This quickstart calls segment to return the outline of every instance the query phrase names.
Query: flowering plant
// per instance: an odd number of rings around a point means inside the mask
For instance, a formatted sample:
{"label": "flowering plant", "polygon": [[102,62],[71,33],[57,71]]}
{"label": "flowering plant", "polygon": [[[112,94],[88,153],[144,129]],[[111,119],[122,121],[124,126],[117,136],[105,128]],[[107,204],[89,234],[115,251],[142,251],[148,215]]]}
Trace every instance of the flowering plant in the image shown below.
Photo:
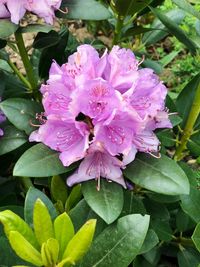
{"label": "flowering plant", "polygon": [[[187,76],[173,77],[170,72],[173,67],[180,68],[176,61],[180,62],[187,57],[195,61],[199,60],[198,27],[199,14],[195,8],[197,4],[192,4],[186,0],[173,0],[173,10],[167,11],[171,1],[110,0],[0,0],[0,221],[4,231],[0,231],[0,266],[81,267],[199,267],[200,257],[199,228],[200,212],[198,204],[200,200],[199,181],[200,145],[200,76],[199,69]],[[187,12],[198,19],[191,34],[186,32],[183,24]],[[180,83],[186,86],[180,91],[172,85]],[[187,62],[184,70],[196,69]],[[175,3],[180,9],[174,9]],[[190,23],[195,22],[190,17]]]}

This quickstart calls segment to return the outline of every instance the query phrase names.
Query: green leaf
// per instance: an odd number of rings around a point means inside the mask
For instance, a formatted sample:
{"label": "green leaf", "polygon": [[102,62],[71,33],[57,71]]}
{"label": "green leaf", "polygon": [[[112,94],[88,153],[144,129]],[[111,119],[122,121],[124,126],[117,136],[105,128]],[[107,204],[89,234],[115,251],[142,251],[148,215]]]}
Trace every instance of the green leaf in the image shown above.
{"label": "green leaf", "polygon": [[196,93],[196,91],[200,82],[200,71],[185,87],[181,92],[178,97],[176,102],[177,110],[180,116],[183,118],[182,127],[184,127],[188,118],[188,115],[191,109],[192,104]]}
{"label": "green leaf", "polygon": [[78,184],[74,186],[71,191],[68,198],[67,199],[66,203],[65,204],[65,209],[67,212],[71,210],[79,201],[82,197],[81,186],[82,185]]}
{"label": "green leaf", "polygon": [[1,137],[0,146],[0,155],[3,155],[16,149],[22,145],[27,142],[27,137],[24,132],[21,131],[10,125],[5,125],[7,126],[1,127],[3,129],[4,133],[5,134]]}
{"label": "green leaf", "polygon": [[173,231],[172,230],[168,221],[164,221],[160,219],[154,219],[151,224],[153,229],[156,233],[159,239],[163,241],[167,242],[171,240],[172,240]]}
{"label": "green leaf", "polygon": [[52,238],[54,238],[54,232],[52,220],[48,210],[44,203],[38,198],[35,203],[34,205],[33,216],[33,223],[35,235],[40,245],[41,245],[49,239]]}
{"label": "green leaf", "polygon": [[142,216],[138,214],[131,214],[133,215],[128,215],[119,219],[116,224],[108,227],[95,239],[89,251],[83,261],[80,267],[93,267],[91,266],[100,267],[127,267],[139,253],[147,233],[148,228],[149,224],[149,215]]}
{"label": "green leaf", "polygon": [[11,245],[13,249],[19,257],[26,261],[31,263],[37,266],[43,266],[43,265],[40,253],[18,232],[16,231],[11,231],[8,238],[9,238],[10,245]]}
{"label": "green leaf", "polygon": [[196,227],[192,236],[192,239],[198,251],[200,252],[200,223],[198,223]]}
{"label": "green leaf", "polygon": [[28,25],[24,27],[21,27],[17,30],[22,33],[42,32],[47,33],[52,30],[52,26],[48,24],[28,24]]}
{"label": "green leaf", "polygon": [[176,216],[176,224],[177,228],[180,232],[184,232],[194,228],[195,224],[194,223],[186,213],[181,210],[179,210]]}
{"label": "green leaf", "polygon": [[129,15],[133,16],[135,13],[139,13],[141,11],[146,7],[153,1],[151,0],[142,0],[144,1],[138,0],[126,0],[128,1],[120,0],[114,0],[114,6],[117,11],[118,14],[122,16],[126,16]]}
{"label": "green leaf", "polygon": [[194,16],[198,19],[200,20],[200,13],[195,9],[193,7],[189,2],[188,0],[172,0],[173,2],[174,3],[179,7],[189,13]]}
{"label": "green leaf", "polygon": [[200,204],[199,206],[200,200],[200,191],[198,189],[192,188],[190,190],[190,194],[188,195],[181,195],[181,206],[184,212],[187,214],[197,223],[200,221]]}
{"label": "green leaf", "polygon": [[192,249],[185,249],[181,251],[178,254],[178,261],[179,267],[198,267],[200,260],[200,256],[198,252]]}
{"label": "green leaf", "polygon": [[67,214],[68,213],[64,213],[60,215],[55,219],[54,224],[55,237],[56,239],[59,243],[60,250],[59,255],[59,259],[62,259],[63,255],[64,252],[70,240],[73,238],[74,234],[74,227],[70,218]]}
{"label": "green leaf", "polygon": [[53,220],[57,217],[57,213],[55,208],[53,204],[46,195],[39,190],[35,188],[31,187],[28,191],[26,195],[24,213],[25,211],[25,221],[31,226],[33,226],[33,211],[35,203],[38,198],[41,199],[47,208],[51,216],[52,220]]}
{"label": "green leaf", "polygon": [[135,192],[127,190],[125,191],[124,192],[124,204],[123,209],[121,215],[123,216],[136,213],[144,215],[147,214],[146,210],[141,197],[135,194]]}
{"label": "green leaf", "polygon": [[73,19],[92,20],[103,20],[107,19],[111,17],[111,14],[107,8],[100,3],[94,0],[83,0],[85,1],[79,0],[66,0],[62,1],[61,9],[66,8],[67,8],[68,12],[66,14],[61,12],[57,12],[58,17],[60,17],[68,19]]}
{"label": "green leaf", "polygon": [[81,260],[84,255],[85,255],[89,248],[93,239],[94,234],[96,225],[96,220],[92,219],[88,221],[81,227],[81,228],[74,236],[69,242],[67,247],[64,253],[63,258],[64,259],[70,258],[68,259],[72,262],[70,263],[76,263]]}
{"label": "green leaf", "polygon": [[65,168],[62,164],[60,160],[59,161],[58,153],[52,150],[46,146],[41,143],[34,146],[27,150],[20,158],[17,162],[14,168],[13,173],[14,176],[18,176],[39,177],[46,177],[56,175],[67,172],[73,169],[74,165],[69,166],[71,167]]}
{"label": "green leaf", "polygon": [[3,224],[5,233],[7,237],[8,238],[9,238],[10,232],[13,231],[19,232],[31,245],[37,249],[38,247],[39,249],[38,243],[32,230],[26,222],[16,214],[13,212],[9,210],[5,210],[5,211],[0,212],[0,222]]}
{"label": "green leaf", "polygon": [[0,26],[0,38],[4,39],[10,36],[11,35],[17,30],[18,27],[19,26],[13,23],[8,19],[9,20],[5,19],[1,19]]}
{"label": "green leaf", "polygon": [[10,122],[17,128],[24,131],[28,134],[30,134],[34,129],[35,131],[35,127],[31,126],[31,122],[34,122],[35,120],[36,113],[40,113],[42,109],[41,110],[41,105],[36,102],[29,100],[21,98],[11,98],[4,101],[0,104],[0,107]]}
{"label": "green leaf", "polygon": [[33,48],[38,49],[42,49],[50,47],[55,45],[59,43],[60,39],[60,38],[59,34],[55,31],[51,30],[53,31],[51,31],[47,33],[43,32],[39,32],[36,37],[33,43]]}
{"label": "green leaf", "polygon": [[54,200],[57,201],[59,200],[62,201],[63,205],[65,205],[65,201],[66,203],[68,193],[67,192],[67,188],[66,184],[62,179],[60,176],[56,175],[57,176],[53,176],[51,182],[51,193],[53,197]]}
{"label": "green leaf", "polygon": [[[145,33],[142,39],[143,43],[147,46],[154,44],[167,36],[169,33],[165,25],[158,19],[156,17],[151,26],[151,28],[157,29],[157,31],[153,31],[148,33]],[[185,12],[179,9],[174,9],[166,12],[165,15],[172,20],[173,20],[173,22],[179,25],[183,20],[185,16]]]}
{"label": "green leaf", "polygon": [[41,249],[41,253],[42,261],[44,266],[55,266],[58,260],[59,249],[59,245],[57,240],[53,238],[51,238],[46,241],[48,242],[43,243]]}
{"label": "green leaf", "polygon": [[142,246],[140,250],[140,254],[143,254],[148,252],[149,251],[158,244],[159,240],[157,235],[154,230],[150,229],[149,229],[147,233],[146,237]]}
{"label": "green leaf", "polygon": [[163,13],[158,10],[155,9],[151,7],[152,12],[155,14],[166,27],[172,35],[173,35],[182,43],[189,49],[191,53],[195,54],[197,49],[197,47],[195,44],[186,34],[180,27],[178,27],[176,23],[175,23]]}
{"label": "green leaf", "polygon": [[124,171],[126,177],[135,183],[145,188],[158,193],[169,195],[189,194],[189,183],[187,177],[184,172],[177,163],[166,156],[162,155],[160,159],[153,158],[152,156],[145,154],[140,154]]}
{"label": "green leaf", "polygon": [[123,206],[124,199],[123,198],[123,191],[121,186],[115,183],[108,183],[106,180],[102,179],[101,182],[101,187],[99,191],[96,188],[96,181],[90,181],[83,183],[82,187],[82,191],[84,196],[84,198],[88,204],[92,209],[96,213],[107,223],[109,224],[116,220],[119,216],[122,210]]}

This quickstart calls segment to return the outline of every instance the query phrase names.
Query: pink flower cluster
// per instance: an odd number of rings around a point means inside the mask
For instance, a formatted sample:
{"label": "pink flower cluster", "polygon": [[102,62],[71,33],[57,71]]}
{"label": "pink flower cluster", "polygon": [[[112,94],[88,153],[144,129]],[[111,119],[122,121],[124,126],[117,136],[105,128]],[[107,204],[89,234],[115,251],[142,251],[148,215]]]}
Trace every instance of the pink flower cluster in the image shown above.
{"label": "pink flower cluster", "polygon": [[32,12],[33,13],[44,19],[47,23],[52,24],[53,24],[53,20],[55,16],[55,10],[59,9],[60,6],[62,1],[60,0],[0,0],[0,18],[7,18],[11,17],[11,21],[16,24],[18,24],[20,20],[24,15],[26,11]]}
{"label": "pink flower cluster", "polygon": [[121,170],[134,159],[137,151],[145,152],[150,154],[158,152],[159,148],[159,141],[153,131],[158,128],[171,127],[165,107],[165,98],[167,93],[167,89],[152,70],[147,68],[142,69],[138,68],[140,64],[133,54],[131,50],[114,46],[110,53],[106,52],[100,57],[97,51],[91,45],[81,45],[74,54],[69,57],[68,62],[60,67],[54,62],[51,67],[49,78],[46,85],[42,85],[41,90],[43,97],[43,102],[45,119],[39,129],[31,134],[30,141],[42,142],[51,148],[60,152],[60,159],[64,166],[68,166],[72,163],[77,161],[83,159],[77,171],[67,179],[68,186],[84,181],[92,179],[97,179],[100,183],[100,177],[116,182],[126,187]]}

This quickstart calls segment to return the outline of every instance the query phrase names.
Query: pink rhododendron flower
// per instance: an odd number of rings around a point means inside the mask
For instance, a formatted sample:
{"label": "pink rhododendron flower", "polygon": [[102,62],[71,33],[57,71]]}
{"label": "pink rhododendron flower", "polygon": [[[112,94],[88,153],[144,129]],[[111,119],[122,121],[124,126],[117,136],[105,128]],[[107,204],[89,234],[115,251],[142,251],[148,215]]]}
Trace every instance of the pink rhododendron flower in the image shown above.
{"label": "pink rhododendron flower", "polygon": [[26,11],[32,12],[33,13],[37,15],[41,18],[44,18],[45,21],[50,24],[53,24],[53,20],[55,16],[55,10],[59,9],[60,6],[62,1],[60,0],[39,0],[41,1],[35,0],[0,0],[0,18],[5,18],[10,17],[12,22],[16,24],[18,24],[21,18],[25,15]]}
{"label": "pink rhododendron flower", "polygon": [[68,62],[59,67],[56,62],[52,63],[49,78],[46,85],[42,85],[41,92],[43,95],[44,116],[45,116],[39,129],[31,134],[30,141],[42,142],[60,153],[60,159],[65,167],[74,162],[83,159],[77,171],[68,178],[67,182],[70,186],[87,180],[96,179],[99,187],[101,178],[116,182],[126,187],[122,174],[122,169],[133,160],[138,151],[151,154],[159,152],[159,141],[154,132],[157,128],[171,127],[164,101],[167,93],[167,89],[152,70],[147,68],[141,69],[137,60],[131,50],[114,46],[110,53],[106,51],[101,57],[91,45],[83,45],[78,47],[77,52],[70,56]]}

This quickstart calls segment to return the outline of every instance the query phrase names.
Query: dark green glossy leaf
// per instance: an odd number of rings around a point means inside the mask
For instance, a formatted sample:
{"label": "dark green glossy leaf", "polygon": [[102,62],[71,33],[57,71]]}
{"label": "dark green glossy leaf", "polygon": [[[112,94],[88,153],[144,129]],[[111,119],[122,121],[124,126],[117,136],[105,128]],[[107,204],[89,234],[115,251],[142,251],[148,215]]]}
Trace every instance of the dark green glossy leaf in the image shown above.
{"label": "dark green glossy leaf", "polygon": [[184,232],[188,230],[193,229],[195,225],[193,221],[191,219],[186,213],[181,210],[179,210],[176,216],[176,224],[177,228],[180,232]]}
{"label": "dark green glossy leaf", "polygon": [[[167,36],[169,33],[165,25],[158,19],[156,17],[151,26],[151,28],[157,29],[157,31],[153,31],[148,33],[145,33],[142,39],[146,46],[148,46],[154,44]],[[164,14],[169,18],[171,18],[171,20],[178,25],[179,24],[181,23],[185,16],[185,12],[179,9],[175,9],[168,11]]]}
{"label": "dark green glossy leaf", "polygon": [[25,201],[24,213],[25,221],[31,226],[33,226],[33,211],[35,203],[38,198],[42,200],[43,204],[44,203],[48,210],[50,215],[53,221],[57,216],[58,215],[55,208],[53,204],[46,195],[39,190],[35,188],[31,187],[27,193]]}
{"label": "dark green glossy leaf", "polygon": [[200,260],[200,256],[198,252],[192,249],[185,249],[181,251],[178,254],[178,259],[179,267],[198,267]]}
{"label": "dark green glossy leaf", "polygon": [[159,240],[157,235],[154,230],[150,229],[148,231],[145,239],[141,249],[140,252],[140,254],[147,253],[149,251],[158,244]]}
{"label": "dark green glossy leaf", "polygon": [[74,165],[69,166],[71,167],[65,168],[62,164],[60,160],[59,161],[58,153],[52,150],[46,146],[41,143],[34,146],[27,150],[20,158],[17,162],[14,168],[13,172],[14,176],[18,176],[39,177],[44,177],[56,175],[67,172],[73,169]]}
{"label": "dark green glossy leaf", "polygon": [[173,35],[182,43],[189,49],[191,53],[195,54],[197,49],[197,48],[194,42],[192,41],[191,40],[181,28],[176,25],[178,24],[175,23],[162,12],[159,11],[153,8],[151,8],[152,11],[160,20],[166,27],[172,35]]}
{"label": "dark green glossy leaf", "polygon": [[122,16],[126,16],[129,15],[133,16],[134,14],[139,12],[141,11],[149,5],[152,1],[153,0],[142,0],[144,1],[138,0],[126,0],[128,1],[120,0],[114,0],[114,6],[117,11],[118,14]]}
{"label": "dark green glossy leaf", "polygon": [[162,155],[160,159],[153,158],[152,156],[144,154],[140,154],[132,163],[128,165],[124,172],[127,178],[133,182],[145,188],[158,193],[169,195],[189,194],[189,183],[187,177],[180,167],[179,167],[177,163],[164,155]]}
{"label": "dark green glossy leaf", "polygon": [[28,24],[28,25],[24,27],[20,27],[18,31],[20,31],[22,33],[39,32],[42,32],[47,33],[52,30],[52,26],[48,24]]}
{"label": "dark green glossy leaf", "polygon": [[10,36],[11,35],[17,30],[18,27],[19,26],[13,23],[8,19],[1,19],[0,24],[0,38],[4,39]]}
{"label": "dark green glossy leaf", "polygon": [[4,101],[0,104],[0,107],[8,119],[14,126],[20,130],[24,131],[28,134],[30,134],[34,129],[35,131],[35,127],[31,126],[31,122],[34,122],[35,120],[36,113],[40,113],[42,109],[40,104],[36,102],[30,100],[19,98],[11,98]]}
{"label": "dark green glossy leaf", "polygon": [[181,198],[181,206],[185,213],[188,214],[197,224],[200,220],[200,204],[199,206],[200,200],[200,191],[198,189],[192,188],[190,190],[190,194],[188,195],[182,195]]}
{"label": "dark green glossy leaf", "polygon": [[3,129],[4,133],[5,134],[1,137],[0,146],[0,155],[2,155],[14,150],[22,145],[27,142],[27,137],[24,132],[21,131],[10,125],[8,125],[4,127],[0,127]]}
{"label": "dark green glossy leaf", "polygon": [[99,191],[97,190],[96,185],[96,181],[90,181],[83,183],[82,187],[82,191],[84,196],[84,198],[88,204],[92,209],[96,213],[107,223],[109,224],[116,220],[119,216],[122,210],[124,201],[123,196],[123,191],[121,186],[115,183],[109,183],[105,180],[101,179],[101,187]]}
{"label": "dark green glossy leaf", "polygon": [[107,8],[100,3],[94,0],[83,0],[85,1],[79,0],[63,0],[62,3],[61,9],[65,8],[66,7],[68,11],[65,15],[65,13],[58,12],[57,15],[60,17],[70,19],[74,19],[93,20],[102,20],[107,19],[111,17],[111,14]]}
{"label": "dark green glossy leaf", "polygon": [[151,224],[152,229],[155,231],[159,239],[163,241],[167,241],[166,242],[171,240],[172,238],[173,232],[168,221],[164,221],[160,219],[156,219],[152,221]]}
{"label": "dark green glossy leaf", "polygon": [[60,37],[58,33],[55,31],[51,31],[47,33],[43,32],[39,32],[36,37],[33,44],[33,48],[37,49],[41,49],[51,47],[55,45],[60,41]]}
{"label": "dark green glossy leaf", "polygon": [[148,230],[149,220],[149,215],[142,216],[138,214],[134,214],[132,215],[128,215],[119,219],[117,222],[117,225],[110,226],[103,231],[94,241],[88,253],[84,259],[81,267],[90,267],[94,266],[99,267],[127,267],[133,260],[139,252],[141,248]]}
{"label": "dark green glossy leaf", "polygon": [[124,206],[122,211],[121,216],[129,215],[130,214],[134,214],[136,213],[144,215],[147,214],[146,210],[141,197],[137,196],[133,191],[125,190],[124,193]]}

